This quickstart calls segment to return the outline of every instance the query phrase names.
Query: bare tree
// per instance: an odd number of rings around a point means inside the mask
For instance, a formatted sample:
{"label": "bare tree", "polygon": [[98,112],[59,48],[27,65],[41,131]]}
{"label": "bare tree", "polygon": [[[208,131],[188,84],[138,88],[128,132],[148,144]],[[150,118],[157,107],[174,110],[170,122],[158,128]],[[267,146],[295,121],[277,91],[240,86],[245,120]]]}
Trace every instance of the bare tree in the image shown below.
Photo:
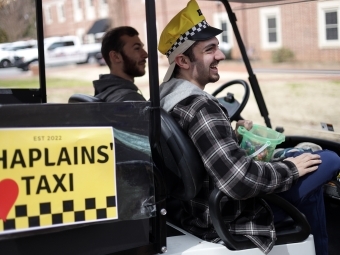
{"label": "bare tree", "polygon": [[35,26],[35,22],[36,18],[35,13],[35,0],[0,0],[0,27],[6,34],[9,41],[14,41],[22,39],[29,37],[36,37],[35,35],[34,28],[32,31],[32,26]]}

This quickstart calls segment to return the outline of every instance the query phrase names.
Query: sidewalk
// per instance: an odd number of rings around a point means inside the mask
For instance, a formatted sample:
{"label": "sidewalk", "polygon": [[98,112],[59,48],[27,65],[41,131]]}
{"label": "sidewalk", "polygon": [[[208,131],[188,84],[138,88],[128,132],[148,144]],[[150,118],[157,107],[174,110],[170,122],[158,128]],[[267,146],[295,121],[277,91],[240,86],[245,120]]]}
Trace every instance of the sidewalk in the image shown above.
{"label": "sidewalk", "polygon": [[[85,64],[83,65],[76,65],[56,67],[51,67],[46,69],[47,77],[54,77],[70,79],[76,79],[90,81],[98,79],[99,75],[107,73],[109,71],[107,66],[99,66],[96,64]],[[340,71],[340,64],[327,65],[302,63],[296,64],[283,63],[277,64],[253,61],[251,64],[253,71],[266,69],[267,70],[272,70],[274,74],[276,70],[329,70]],[[218,69],[221,75],[225,72],[230,73],[234,73],[237,75],[242,76],[246,75],[248,77],[246,68],[243,61],[237,60],[227,60],[219,63]],[[160,82],[161,82],[165,74],[168,67],[168,63],[160,63],[158,73],[159,71]],[[148,72],[148,65],[146,68],[146,73],[144,76],[136,78],[136,83],[144,84],[148,84],[149,77]]]}
{"label": "sidewalk", "polygon": [[[299,63],[274,63],[267,61],[268,62],[260,61],[251,61],[250,64],[253,70],[260,69],[283,70],[329,70],[340,71],[340,63]],[[227,60],[220,62],[219,67],[220,71],[229,71],[242,72],[246,72],[246,66],[242,60]]]}

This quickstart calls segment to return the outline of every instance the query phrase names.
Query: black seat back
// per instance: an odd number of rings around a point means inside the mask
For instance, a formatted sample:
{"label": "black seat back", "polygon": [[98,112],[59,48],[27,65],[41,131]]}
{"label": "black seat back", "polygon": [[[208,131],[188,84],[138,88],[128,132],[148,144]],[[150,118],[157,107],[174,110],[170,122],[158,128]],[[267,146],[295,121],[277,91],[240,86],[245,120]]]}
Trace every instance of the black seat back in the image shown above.
{"label": "black seat back", "polygon": [[161,150],[159,157],[163,157],[163,163],[161,167],[166,171],[162,171],[165,176],[169,194],[175,198],[186,201],[194,198],[200,190],[202,186],[204,177],[206,173],[202,160],[196,148],[191,140],[175,120],[163,109],[161,109],[161,139],[160,137],[161,144],[160,148]]}
{"label": "black seat back", "polygon": [[[168,215],[167,220],[180,227],[182,209],[178,200],[186,201],[194,198],[201,189],[206,173],[202,160],[196,148],[191,140],[175,120],[165,110],[161,109],[161,146],[164,162],[162,166],[163,172],[165,176],[170,196],[177,199],[168,199],[167,204]],[[304,241],[310,235],[310,228],[308,223],[304,216],[293,206],[288,202],[276,195],[270,194],[262,197],[270,201],[280,207],[290,215],[293,219],[295,224],[283,225],[282,228],[276,228],[278,239],[275,244],[284,244]],[[220,203],[225,194],[221,191],[215,188],[211,194],[209,201],[209,209],[213,224],[219,236],[230,250],[242,250],[257,247],[249,239],[241,236],[235,236],[230,233],[228,228],[224,222],[220,209]]]}
{"label": "black seat back", "polygon": [[95,103],[102,102],[104,101],[100,99],[93,96],[82,94],[74,94],[69,98],[68,103],[73,103],[88,102]]}

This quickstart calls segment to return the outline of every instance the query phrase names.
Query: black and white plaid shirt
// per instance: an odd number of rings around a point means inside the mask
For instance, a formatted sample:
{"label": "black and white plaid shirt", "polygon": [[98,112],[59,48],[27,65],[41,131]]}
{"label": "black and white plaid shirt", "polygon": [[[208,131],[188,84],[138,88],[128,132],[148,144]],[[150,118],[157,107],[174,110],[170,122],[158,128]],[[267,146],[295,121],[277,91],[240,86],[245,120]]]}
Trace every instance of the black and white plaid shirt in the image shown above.
{"label": "black and white plaid shirt", "polygon": [[[234,234],[245,235],[252,241],[266,254],[272,249],[276,239],[275,229],[273,223],[273,217],[270,207],[262,200],[255,197],[260,193],[276,193],[288,190],[298,178],[298,171],[294,164],[288,161],[271,163],[255,161],[246,156],[245,151],[240,148],[230,122],[227,110],[214,101],[203,95],[195,95],[188,97],[177,104],[170,113],[193,141],[203,161],[206,171],[213,180],[216,187],[235,200],[224,212],[226,222]],[[185,216],[182,220],[183,229],[205,240],[216,242],[220,240],[213,227],[209,213],[208,200],[211,189],[207,175],[202,189],[195,199],[183,203]]]}

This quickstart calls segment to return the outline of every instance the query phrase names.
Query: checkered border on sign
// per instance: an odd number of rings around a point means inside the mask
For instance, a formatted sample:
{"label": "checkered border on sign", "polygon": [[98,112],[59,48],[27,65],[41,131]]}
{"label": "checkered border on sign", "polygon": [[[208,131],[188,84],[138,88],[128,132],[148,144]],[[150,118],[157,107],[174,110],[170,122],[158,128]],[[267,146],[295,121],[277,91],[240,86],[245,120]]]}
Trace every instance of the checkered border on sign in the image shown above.
{"label": "checkered border on sign", "polygon": [[189,39],[188,36],[192,36],[200,32],[204,29],[208,27],[210,25],[204,20],[194,26],[186,32],[180,36],[177,40],[172,46],[166,53],[166,55],[168,58],[173,51],[177,48],[184,42]]}
{"label": "checkered border on sign", "polygon": [[50,202],[42,203],[39,204],[39,215],[29,216],[28,214],[27,205],[15,205],[15,218],[9,219],[5,221],[0,222],[3,226],[0,225],[0,230],[3,229],[3,231],[12,230],[17,229],[16,219],[22,219],[27,220],[27,224],[28,228],[37,227],[41,226],[41,222],[40,215],[51,215],[51,225],[59,224],[63,224],[63,213],[73,213],[74,222],[85,221],[86,219],[86,211],[91,210],[95,210],[95,215],[96,219],[103,219],[108,218],[107,208],[116,207],[116,203],[115,196],[106,196],[106,208],[96,208],[96,198],[86,198],[84,202],[84,210],[79,210],[75,211],[74,206],[74,200],[66,200],[62,202],[63,208],[62,213],[52,213],[51,207],[52,207]]}

